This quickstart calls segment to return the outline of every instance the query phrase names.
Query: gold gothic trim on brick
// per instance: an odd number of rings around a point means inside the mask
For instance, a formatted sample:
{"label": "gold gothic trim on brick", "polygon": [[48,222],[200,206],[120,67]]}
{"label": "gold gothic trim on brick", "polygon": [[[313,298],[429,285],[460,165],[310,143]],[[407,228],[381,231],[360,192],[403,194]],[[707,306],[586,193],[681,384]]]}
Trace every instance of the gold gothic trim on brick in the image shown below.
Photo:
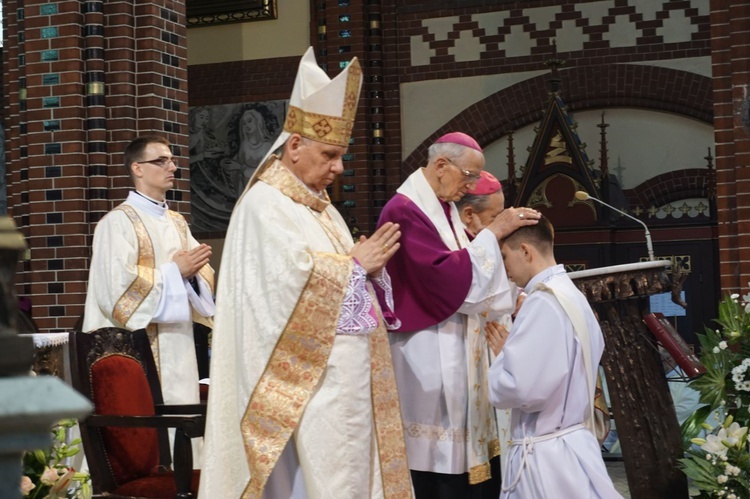
{"label": "gold gothic trim on brick", "polygon": [[186,5],[187,24],[193,26],[230,23],[237,22],[259,21],[277,19],[278,17],[277,0],[187,0]]}
{"label": "gold gothic trim on brick", "polygon": [[549,148],[545,156],[545,160],[544,161],[545,165],[560,163],[572,164],[572,158],[567,150],[567,145],[559,129],[556,134],[550,139]]}
{"label": "gold gothic trim on brick", "polygon": [[87,95],[104,95],[105,91],[105,86],[103,82],[90,82],[87,86]]}
{"label": "gold gothic trim on brick", "polygon": [[133,224],[137,239],[138,249],[137,276],[116,303],[113,310],[112,315],[115,320],[124,326],[152,289],[154,285],[154,275],[155,259],[153,245],[144,224],[133,208],[127,205],[120,205],[114,209],[123,211]]}
{"label": "gold gothic trim on brick", "polygon": [[308,281],[285,328],[278,339],[265,370],[252,393],[241,421],[241,431],[251,478],[242,495],[243,499],[255,498],[260,499],[269,476],[298,423],[325,370],[335,337],[338,317],[352,270],[353,261],[349,256],[326,253],[314,253],[313,258],[314,266]]}

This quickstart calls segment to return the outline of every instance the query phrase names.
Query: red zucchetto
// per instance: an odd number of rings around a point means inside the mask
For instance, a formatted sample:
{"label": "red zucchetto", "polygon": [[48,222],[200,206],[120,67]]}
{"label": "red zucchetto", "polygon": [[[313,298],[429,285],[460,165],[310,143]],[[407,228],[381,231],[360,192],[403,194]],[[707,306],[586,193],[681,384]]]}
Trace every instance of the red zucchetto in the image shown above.
{"label": "red zucchetto", "polygon": [[482,152],[481,148],[474,138],[464,133],[460,132],[452,132],[442,136],[434,142],[437,143],[453,143],[474,149],[480,152]]}
{"label": "red zucchetto", "polygon": [[481,177],[477,182],[473,189],[468,190],[466,194],[477,195],[488,195],[500,191],[502,188],[501,182],[493,175],[487,171],[483,171],[480,173]]}

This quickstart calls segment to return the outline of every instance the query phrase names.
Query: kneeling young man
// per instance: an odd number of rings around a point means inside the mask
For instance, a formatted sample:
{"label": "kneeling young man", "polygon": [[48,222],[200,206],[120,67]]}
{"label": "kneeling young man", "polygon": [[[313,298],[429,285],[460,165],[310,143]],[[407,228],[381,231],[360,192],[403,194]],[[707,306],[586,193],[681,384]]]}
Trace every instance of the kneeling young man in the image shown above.
{"label": "kneeling young man", "polygon": [[528,295],[519,311],[508,336],[502,329],[491,324],[487,328],[488,342],[497,356],[489,371],[490,400],[498,409],[512,409],[511,422],[512,445],[509,450],[507,467],[503,472],[502,498],[620,498],[607,473],[593,429],[593,406],[595,382],[599,363],[604,347],[602,332],[589,304],[567,275],[563,266],[556,263],[553,252],[554,228],[543,216],[538,224],[521,227],[501,242],[501,251],[508,276]]}

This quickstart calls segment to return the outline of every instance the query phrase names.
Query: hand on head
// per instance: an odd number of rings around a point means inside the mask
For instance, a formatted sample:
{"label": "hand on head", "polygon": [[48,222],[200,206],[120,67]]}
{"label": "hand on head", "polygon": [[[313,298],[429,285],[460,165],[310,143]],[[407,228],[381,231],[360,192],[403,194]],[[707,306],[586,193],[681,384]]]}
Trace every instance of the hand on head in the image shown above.
{"label": "hand on head", "polygon": [[195,276],[202,267],[209,263],[209,260],[212,253],[211,247],[205,244],[201,244],[189,251],[182,250],[175,254],[172,260],[177,264],[181,274],[184,279],[190,279]]}
{"label": "hand on head", "polygon": [[487,341],[492,351],[495,356],[499,355],[509,335],[509,331],[504,326],[497,322],[493,321],[490,321],[486,323],[485,329]]}
{"label": "hand on head", "polygon": [[364,268],[368,275],[374,275],[378,274],[393,255],[400,247],[400,243],[397,241],[401,238],[400,225],[389,222],[379,228],[369,239],[362,235],[359,240],[350,251],[350,256],[356,258],[360,265]]}
{"label": "hand on head", "polygon": [[518,208],[511,207],[504,210],[486,227],[492,231],[499,240],[506,237],[519,228],[524,226],[537,224],[541,214],[537,211],[533,209],[524,207]]}

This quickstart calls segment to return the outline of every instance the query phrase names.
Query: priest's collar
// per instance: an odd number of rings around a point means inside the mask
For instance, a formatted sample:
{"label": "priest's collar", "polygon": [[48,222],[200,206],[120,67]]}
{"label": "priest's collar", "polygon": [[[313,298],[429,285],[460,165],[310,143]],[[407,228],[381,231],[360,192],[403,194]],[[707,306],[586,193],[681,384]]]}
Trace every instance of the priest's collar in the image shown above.
{"label": "priest's collar", "polygon": [[322,212],[330,205],[330,201],[326,192],[316,193],[311,190],[296,176],[277,159],[265,171],[261,173],[259,180],[264,182],[271,186],[276,188],[296,202],[305,205],[318,212]]}
{"label": "priest's collar", "polygon": [[138,191],[130,191],[126,202],[135,207],[145,211],[154,216],[164,216],[168,209],[166,201],[159,202]]}

